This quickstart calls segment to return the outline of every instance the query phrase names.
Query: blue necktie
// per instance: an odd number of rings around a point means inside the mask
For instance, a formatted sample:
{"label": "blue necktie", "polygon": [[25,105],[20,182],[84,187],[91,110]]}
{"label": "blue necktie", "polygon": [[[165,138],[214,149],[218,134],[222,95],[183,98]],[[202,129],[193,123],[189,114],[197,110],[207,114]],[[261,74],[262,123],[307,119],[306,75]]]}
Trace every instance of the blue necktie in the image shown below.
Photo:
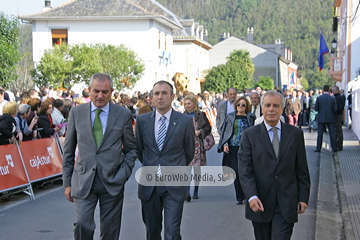
{"label": "blue necktie", "polygon": [[166,134],[166,124],[165,122],[166,118],[167,117],[163,116],[160,118],[161,124],[159,128],[158,134],[156,142],[157,142],[157,146],[160,152],[162,149]]}

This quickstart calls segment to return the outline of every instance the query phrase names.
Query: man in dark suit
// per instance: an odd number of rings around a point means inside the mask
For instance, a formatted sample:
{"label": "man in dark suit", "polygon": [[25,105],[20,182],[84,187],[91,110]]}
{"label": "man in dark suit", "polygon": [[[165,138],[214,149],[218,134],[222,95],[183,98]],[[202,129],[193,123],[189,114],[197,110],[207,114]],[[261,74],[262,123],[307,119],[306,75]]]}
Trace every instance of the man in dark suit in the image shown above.
{"label": "man in dark suit", "polygon": [[336,100],[337,107],[337,111],[335,113],[335,124],[334,126],[336,134],[336,143],[337,151],[342,151],[343,149],[343,135],[342,126],[343,116],[343,112],[345,105],[345,101],[343,97],[341,96],[340,91],[338,86],[333,86],[332,88],[332,92]]}
{"label": "man in dark suit", "polygon": [[[171,108],[171,104],[175,96],[173,92],[173,86],[166,81],[158,81],[153,88],[153,102],[156,107],[156,111],[149,112],[138,116],[136,127],[136,142],[139,155],[138,157],[144,167],[149,166],[154,166],[158,167],[158,171],[157,175],[161,177],[162,167],[171,166],[188,166],[193,158],[195,149],[195,141],[193,120],[191,117],[175,111]],[[142,205],[142,215],[146,228],[147,240],[157,240],[161,239],[162,224],[162,213],[164,209],[164,239],[168,239],[177,240],[181,239],[180,228],[184,202],[187,195],[187,186],[168,186],[161,184],[154,186],[144,186],[139,183],[138,195]]]}
{"label": "man in dark suit", "polygon": [[321,152],[321,150],[323,139],[323,134],[325,131],[327,126],[329,130],[330,140],[330,144],[333,152],[337,152],[336,142],[335,121],[335,112],[338,110],[335,97],[329,95],[330,88],[328,85],[324,85],[323,94],[316,99],[315,109],[318,113],[317,117],[318,127],[317,146],[314,152]]}
{"label": "man in dark suit", "polygon": [[264,118],[264,122],[248,129],[243,132],[240,147],[238,153],[240,182],[247,199],[246,210],[246,218],[252,221],[256,240],[285,239],[290,239],[292,234],[294,223],[298,221],[298,214],[304,213],[307,207],[310,191],[310,179],[306,155],[303,132],[299,129],[286,123],[281,123],[280,116],[284,108],[285,100],[282,94],[272,90],[265,93],[262,98],[261,104]]}
{"label": "man in dark suit", "polygon": [[[94,216],[94,211],[98,201],[100,206],[100,239],[118,240],[120,231],[123,200],[124,186],[131,174],[137,156],[135,140],[131,123],[131,112],[121,106],[110,103],[113,86],[112,78],[106,74],[98,73],[91,76],[89,87],[91,102],[80,105],[72,108],[70,112],[68,127],[65,141],[63,159],[63,178],[66,198],[75,205],[74,239],[93,239],[95,227]],[[75,151],[77,144],[79,153],[75,164]]]}

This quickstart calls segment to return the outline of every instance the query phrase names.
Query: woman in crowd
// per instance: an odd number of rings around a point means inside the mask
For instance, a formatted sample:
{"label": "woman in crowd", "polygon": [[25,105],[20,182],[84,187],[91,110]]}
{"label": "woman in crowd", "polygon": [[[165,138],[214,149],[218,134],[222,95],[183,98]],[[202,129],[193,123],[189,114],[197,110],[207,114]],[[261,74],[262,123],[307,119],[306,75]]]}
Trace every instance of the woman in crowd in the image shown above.
{"label": "woman in crowd", "polygon": [[4,145],[12,143],[14,143],[15,139],[14,137],[16,134],[16,138],[17,138],[22,141],[22,135],[21,133],[16,131],[16,123],[14,118],[18,113],[18,107],[17,103],[13,102],[7,102],[3,107],[3,115],[0,116],[0,134],[1,132],[0,139],[0,145]]}
{"label": "woman in crowd", "polygon": [[254,114],[251,111],[251,106],[248,100],[244,97],[239,97],[234,103],[235,109],[236,111],[227,115],[223,126],[221,130],[222,134],[220,137],[218,148],[218,152],[225,152],[226,154],[230,154],[229,159],[230,163],[222,163],[226,166],[231,168],[235,171],[236,177],[234,184],[236,196],[236,204],[239,205],[245,202],[245,196],[240,184],[238,170],[238,159],[237,154],[240,144],[242,132],[253,125],[256,118]]}
{"label": "woman in crowd", "polygon": [[53,111],[53,104],[52,106],[53,101],[51,97],[44,102],[42,103],[38,121],[38,130],[40,134],[41,138],[48,138],[52,136],[56,132],[60,130],[59,126],[54,126],[53,124],[51,115]]}
{"label": "woman in crowd", "polygon": [[[193,159],[189,165],[193,167],[194,171],[194,174],[199,175],[201,174],[200,167],[206,165],[206,153],[204,149],[203,140],[211,131],[211,127],[209,122],[206,116],[203,112],[199,111],[198,106],[197,96],[189,95],[184,98],[184,105],[185,109],[184,114],[193,117],[194,122],[195,134],[195,154]],[[193,194],[193,199],[198,199],[198,195],[199,183],[195,181],[195,186]],[[191,201],[190,186],[188,186],[188,192],[187,196],[186,201]]]}
{"label": "woman in crowd", "polygon": [[20,131],[23,135],[23,141],[27,141],[32,140],[32,139],[37,137],[37,131],[35,128],[36,124],[37,126],[38,117],[34,116],[30,124],[31,125],[28,125],[27,120],[27,118],[30,113],[31,109],[30,105],[24,104],[20,104],[17,116],[14,118],[16,122],[17,131]]}

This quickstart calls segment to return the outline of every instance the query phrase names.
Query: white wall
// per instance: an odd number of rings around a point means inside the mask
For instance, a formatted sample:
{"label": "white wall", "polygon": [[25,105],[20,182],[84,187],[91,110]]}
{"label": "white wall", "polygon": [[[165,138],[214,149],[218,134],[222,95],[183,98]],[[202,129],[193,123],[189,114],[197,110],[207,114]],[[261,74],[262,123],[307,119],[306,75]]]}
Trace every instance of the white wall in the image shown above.
{"label": "white wall", "polygon": [[[89,44],[102,43],[114,45],[118,45],[123,44],[137,53],[140,58],[144,61],[145,67],[145,73],[141,80],[135,86],[136,90],[145,91],[150,90],[155,82],[161,79],[166,79],[173,71],[171,65],[161,64],[159,56],[160,50],[165,50],[165,35],[166,37],[166,51],[171,54],[173,41],[172,32],[170,28],[152,20],[108,20],[104,21],[37,21],[33,26],[33,47],[34,61],[39,62],[43,54],[44,50],[52,48],[51,29],[68,29],[68,44],[78,44],[82,43]],[[158,46],[159,30],[161,33],[161,49]]]}

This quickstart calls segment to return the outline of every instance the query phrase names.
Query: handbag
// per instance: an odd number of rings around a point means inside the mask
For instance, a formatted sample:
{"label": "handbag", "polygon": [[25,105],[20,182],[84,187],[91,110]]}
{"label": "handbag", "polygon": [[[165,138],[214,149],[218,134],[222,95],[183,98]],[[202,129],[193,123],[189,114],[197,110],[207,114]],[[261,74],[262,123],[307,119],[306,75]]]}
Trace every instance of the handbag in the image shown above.
{"label": "handbag", "polygon": [[209,133],[203,140],[204,149],[205,151],[209,151],[215,144],[215,140],[213,135],[210,131],[210,135]]}

